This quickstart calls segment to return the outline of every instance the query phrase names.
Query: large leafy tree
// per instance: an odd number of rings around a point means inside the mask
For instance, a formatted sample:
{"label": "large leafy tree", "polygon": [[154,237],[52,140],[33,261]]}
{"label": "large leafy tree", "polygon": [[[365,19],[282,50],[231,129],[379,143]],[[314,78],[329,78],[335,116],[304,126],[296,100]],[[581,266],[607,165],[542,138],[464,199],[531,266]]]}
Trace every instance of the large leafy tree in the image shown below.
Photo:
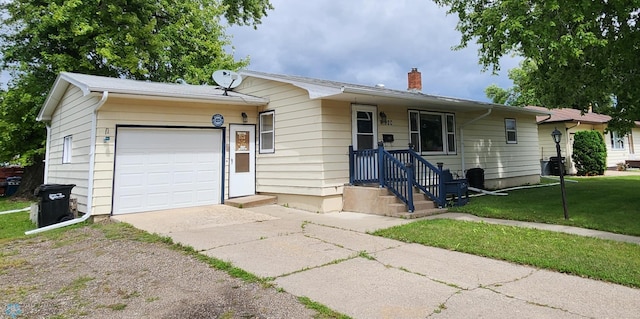
{"label": "large leafy tree", "polygon": [[516,54],[531,60],[537,67],[528,74],[541,105],[549,107],[572,107],[586,110],[590,105],[596,106],[614,103],[609,113],[615,118],[608,125],[621,132],[627,132],[635,119],[640,119],[640,62],[640,3],[636,1],[611,0],[607,1],[577,0],[573,1],[544,0],[433,0],[438,4],[449,8],[448,12],[459,17],[457,28],[462,34],[460,49],[472,41],[479,43],[479,61],[486,69],[499,70],[499,59],[506,54]]}
{"label": "large leafy tree", "polygon": [[508,76],[512,81],[514,85],[513,87],[507,89],[501,88],[494,84],[491,85],[485,89],[485,94],[491,99],[493,103],[503,104],[515,106],[540,105],[541,103],[537,97],[535,86],[531,81],[530,73],[536,70],[536,66],[531,60],[525,60],[520,63],[520,66],[509,70],[508,72]]}
{"label": "large leafy tree", "polygon": [[7,161],[19,156],[24,164],[28,164],[42,154],[45,131],[41,123],[35,123],[35,118],[50,88],[59,72],[66,71],[125,78],[156,81],[175,81],[178,77],[194,84],[208,83],[212,72],[217,69],[236,69],[247,64],[247,59],[235,61],[233,56],[223,50],[231,41],[225,34],[221,20],[223,16],[231,23],[256,26],[272,7],[268,0],[162,0],[155,1],[139,0],[5,0],[0,3],[0,60],[3,70],[11,73],[12,78],[5,90],[0,91],[0,161]]}

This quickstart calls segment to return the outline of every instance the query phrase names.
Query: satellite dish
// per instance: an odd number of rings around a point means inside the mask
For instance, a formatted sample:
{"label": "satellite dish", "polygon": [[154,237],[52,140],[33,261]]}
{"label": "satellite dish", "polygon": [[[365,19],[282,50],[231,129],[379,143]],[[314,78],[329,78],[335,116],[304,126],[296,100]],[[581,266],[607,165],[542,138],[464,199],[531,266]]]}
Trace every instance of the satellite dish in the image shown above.
{"label": "satellite dish", "polygon": [[241,84],[242,80],[241,76],[237,73],[233,71],[227,70],[218,70],[212,73],[212,77],[215,82],[219,85],[227,90],[235,88]]}

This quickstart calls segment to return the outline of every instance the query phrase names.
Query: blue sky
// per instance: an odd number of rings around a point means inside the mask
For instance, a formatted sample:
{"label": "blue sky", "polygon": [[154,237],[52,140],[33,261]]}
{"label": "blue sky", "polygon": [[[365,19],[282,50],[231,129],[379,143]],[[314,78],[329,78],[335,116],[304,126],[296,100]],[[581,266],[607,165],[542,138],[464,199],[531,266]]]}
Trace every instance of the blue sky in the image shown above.
{"label": "blue sky", "polygon": [[[251,63],[248,69],[265,72],[295,75],[367,85],[384,84],[387,88],[403,90],[407,89],[407,74],[414,66],[422,73],[423,93],[483,101],[488,101],[483,90],[493,83],[505,88],[513,86],[506,74],[509,69],[517,66],[519,59],[508,57],[503,59],[501,72],[497,75],[482,71],[477,59],[477,45],[473,43],[463,50],[455,51],[451,48],[459,43],[461,36],[456,29],[457,16],[446,14],[446,9],[438,7],[430,0],[270,0],[275,7],[255,30],[251,27],[229,27],[226,33],[232,37],[233,48],[227,48],[238,59],[249,56]],[[0,83],[5,84],[8,80],[7,74],[3,72],[0,76]]]}
{"label": "blue sky", "polygon": [[270,0],[275,7],[255,30],[250,27],[229,27],[226,34],[231,35],[236,59],[249,56],[251,63],[248,68],[257,71],[295,75],[367,85],[384,84],[387,88],[407,90],[407,73],[415,66],[422,74],[423,93],[484,101],[488,101],[483,90],[493,83],[505,88],[513,86],[506,73],[509,69],[517,66],[519,59],[510,57],[503,58],[499,75],[492,75],[490,71],[484,72],[478,63],[477,50],[478,46],[474,43],[462,50],[455,51],[451,48],[459,43],[461,36],[455,28],[458,16],[446,14],[446,8],[440,8],[429,0],[346,0]]}

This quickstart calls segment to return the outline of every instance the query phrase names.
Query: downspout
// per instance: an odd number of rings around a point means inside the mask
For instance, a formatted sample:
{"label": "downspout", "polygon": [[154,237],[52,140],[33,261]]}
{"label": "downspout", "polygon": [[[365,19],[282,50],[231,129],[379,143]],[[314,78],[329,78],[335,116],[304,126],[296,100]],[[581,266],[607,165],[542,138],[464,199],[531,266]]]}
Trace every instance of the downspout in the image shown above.
{"label": "downspout", "polygon": [[[89,173],[87,195],[87,210],[82,217],[67,221],[28,231],[25,232],[25,235],[29,235],[64,227],[83,222],[90,218],[92,215],[92,205],[93,191],[95,159],[95,152],[97,136],[96,137],[97,129],[96,125],[97,123],[97,112],[105,103],[108,97],[108,91],[103,91],[102,97],[94,109],[92,116],[91,139],[89,165]],[[47,146],[46,153],[48,159],[48,148],[50,136],[50,125],[47,125]],[[46,179],[47,166],[45,166],[45,183]]]}
{"label": "downspout", "polygon": [[46,123],[45,122],[46,128],[46,141],[45,148],[44,169],[44,176],[43,183],[46,184],[48,183],[48,175],[49,167],[50,149],[49,147],[51,142],[51,127],[50,122]]}
{"label": "downspout", "polygon": [[465,127],[485,117],[490,115],[492,112],[492,108],[491,108],[487,110],[487,112],[465,123],[460,126],[460,130],[461,150],[461,163],[462,173],[464,174],[466,170],[465,159],[464,131],[464,127]]}

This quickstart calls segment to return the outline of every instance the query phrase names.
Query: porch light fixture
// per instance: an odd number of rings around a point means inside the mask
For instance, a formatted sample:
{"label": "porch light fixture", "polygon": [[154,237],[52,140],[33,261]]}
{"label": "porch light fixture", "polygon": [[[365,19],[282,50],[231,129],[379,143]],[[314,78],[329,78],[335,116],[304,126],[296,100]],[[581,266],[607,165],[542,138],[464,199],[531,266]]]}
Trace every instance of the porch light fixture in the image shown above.
{"label": "porch light fixture", "polygon": [[564,166],[562,162],[561,152],[560,145],[562,134],[556,127],[551,135],[556,145],[557,157],[556,157],[559,170],[561,189],[562,201],[563,205],[564,219],[567,220],[569,219],[566,201],[566,195],[564,177]]}
{"label": "porch light fixture", "polygon": [[386,125],[387,123],[387,116],[384,112],[380,112],[379,114],[380,118],[380,124]]}
{"label": "porch light fixture", "polygon": [[242,118],[242,122],[245,123],[249,122],[248,121],[248,115],[244,112],[241,113]]}

